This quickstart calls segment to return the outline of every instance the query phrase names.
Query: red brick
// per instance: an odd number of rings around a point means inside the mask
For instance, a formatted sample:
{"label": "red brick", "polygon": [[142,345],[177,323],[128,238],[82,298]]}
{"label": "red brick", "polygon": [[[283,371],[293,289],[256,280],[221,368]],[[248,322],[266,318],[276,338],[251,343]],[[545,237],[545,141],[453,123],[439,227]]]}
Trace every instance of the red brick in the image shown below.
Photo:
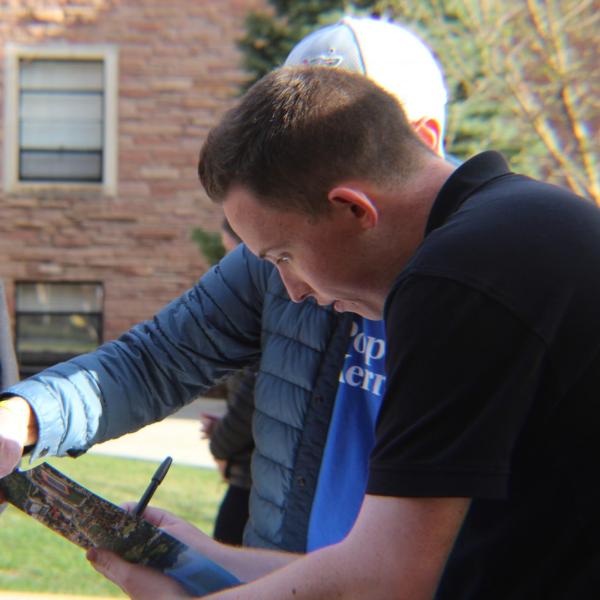
{"label": "red brick", "polygon": [[105,337],[111,339],[139,320],[148,317],[195,282],[208,266],[190,235],[195,226],[218,230],[222,210],[205,197],[195,174],[199,148],[209,129],[235,100],[239,85],[245,78],[239,67],[241,57],[236,47],[248,9],[264,7],[265,0],[169,0],[55,0],[46,3],[35,0],[24,0],[3,6],[0,24],[0,50],[8,43],[33,44],[53,43],[116,44],[119,48],[118,194],[113,198],[95,190],[64,188],[50,191],[34,188],[7,195],[0,191],[0,252],[3,257],[0,274],[7,284],[10,309],[16,279],[102,281],[105,291]]}

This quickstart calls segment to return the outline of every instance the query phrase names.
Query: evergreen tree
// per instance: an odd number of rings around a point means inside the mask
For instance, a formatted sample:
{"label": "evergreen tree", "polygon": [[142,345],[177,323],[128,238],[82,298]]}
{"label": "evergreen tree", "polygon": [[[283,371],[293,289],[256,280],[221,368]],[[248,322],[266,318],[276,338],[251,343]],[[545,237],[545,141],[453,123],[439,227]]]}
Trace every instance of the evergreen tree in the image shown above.
{"label": "evergreen tree", "polygon": [[202,228],[195,228],[192,232],[192,238],[197,244],[201,252],[211,266],[217,263],[225,254],[225,249],[221,241],[221,233],[208,231]]}
{"label": "evergreen tree", "polygon": [[501,0],[397,0],[344,2],[340,0],[270,0],[275,15],[253,13],[247,19],[246,34],[240,44],[251,83],[283,62],[295,43],[315,28],[337,20],[343,14],[375,15],[407,24],[432,47],[444,69],[450,97],[446,138],[446,150],[462,159],[488,148],[498,149],[507,157],[515,170],[566,185],[600,203],[600,71],[597,64],[599,38],[596,33],[599,21],[596,0],[525,0],[509,4]]}
{"label": "evergreen tree", "polygon": [[238,44],[243,53],[243,66],[250,76],[245,88],[274,68],[281,65],[295,44],[313,30],[323,25],[337,21],[342,16],[347,13],[366,15],[374,14],[371,2],[362,0],[352,3],[342,0],[269,0],[274,10],[274,15],[252,11],[245,20],[246,33]]}
{"label": "evergreen tree", "polygon": [[600,71],[597,64],[599,19],[596,0],[524,0],[513,4],[498,0],[422,0],[413,3],[391,0],[385,3],[385,10],[400,21],[412,24],[437,52],[444,69],[450,92],[447,148],[463,158],[480,149],[493,148],[503,152],[515,170],[564,185],[600,204],[600,105],[598,101],[600,89]]}

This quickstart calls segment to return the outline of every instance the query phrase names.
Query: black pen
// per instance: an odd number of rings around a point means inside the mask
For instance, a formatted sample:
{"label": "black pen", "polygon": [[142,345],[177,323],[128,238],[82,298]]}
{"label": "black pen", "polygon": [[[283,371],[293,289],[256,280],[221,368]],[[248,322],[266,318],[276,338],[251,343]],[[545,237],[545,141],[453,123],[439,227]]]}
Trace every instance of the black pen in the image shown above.
{"label": "black pen", "polygon": [[132,513],[134,516],[138,516],[142,514],[147,506],[159,485],[162,482],[172,463],[172,458],[170,457],[165,458],[156,471],[153,476],[150,483],[138,503],[135,507]]}

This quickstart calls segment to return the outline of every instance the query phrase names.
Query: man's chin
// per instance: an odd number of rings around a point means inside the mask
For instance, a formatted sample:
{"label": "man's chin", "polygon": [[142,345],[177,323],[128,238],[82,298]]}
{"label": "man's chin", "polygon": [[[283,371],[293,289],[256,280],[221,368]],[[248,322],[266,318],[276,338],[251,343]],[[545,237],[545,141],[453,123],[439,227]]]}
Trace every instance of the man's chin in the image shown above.
{"label": "man's chin", "polygon": [[335,311],[340,313],[347,312],[356,312],[353,310],[349,309],[345,303],[341,301],[337,300],[332,303],[332,305]]}
{"label": "man's chin", "polygon": [[381,311],[377,311],[358,303],[335,300],[332,304],[335,311],[340,313],[349,312],[356,314],[370,320],[382,320],[382,315]]}

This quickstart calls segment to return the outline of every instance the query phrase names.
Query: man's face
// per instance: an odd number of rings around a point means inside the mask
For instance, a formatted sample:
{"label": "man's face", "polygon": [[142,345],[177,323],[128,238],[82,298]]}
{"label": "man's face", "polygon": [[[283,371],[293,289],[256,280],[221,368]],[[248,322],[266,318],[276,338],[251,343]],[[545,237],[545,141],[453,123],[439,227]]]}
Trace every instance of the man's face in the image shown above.
{"label": "man's face", "polygon": [[371,285],[373,266],[370,262],[358,228],[351,220],[335,211],[316,220],[295,212],[282,211],[261,205],[247,190],[238,186],[230,191],[223,205],[225,214],[232,227],[254,254],[271,262],[277,267],[291,299],[297,303],[311,296],[321,305],[332,305],[338,312],[351,311],[372,319],[381,319],[385,294],[377,293]]}

